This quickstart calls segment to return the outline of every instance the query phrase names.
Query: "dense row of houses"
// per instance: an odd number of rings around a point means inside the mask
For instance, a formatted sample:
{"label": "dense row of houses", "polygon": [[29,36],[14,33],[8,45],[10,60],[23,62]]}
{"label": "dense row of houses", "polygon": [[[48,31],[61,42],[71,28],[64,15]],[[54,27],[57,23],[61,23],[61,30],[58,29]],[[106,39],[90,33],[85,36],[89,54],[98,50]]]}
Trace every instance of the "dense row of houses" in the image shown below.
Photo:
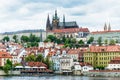
{"label": "dense row of houses", "polygon": [[[21,45],[16,43],[10,42],[6,42],[8,43],[0,43],[0,66],[4,66],[6,62],[7,59],[11,60],[13,64],[15,64],[23,62],[24,58],[27,56],[32,54],[38,56],[36,55],[41,54],[45,57],[48,57],[52,62],[53,63],[52,68],[53,66],[52,70],[56,72],[54,73],[59,73],[63,74],[68,73],[73,73],[77,75],[77,74],[81,75],[82,72],[86,72],[90,70],[94,70],[95,67],[101,67],[99,66],[106,68],[104,69],[115,70],[119,70],[120,62],[120,46],[118,45],[114,45],[98,46],[94,46],[92,45],[88,47],[72,48],[73,49],[67,48],[61,48],[61,45],[56,45],[54,48],[54,43],[41,43],[48,46],[41,47],[37,47],[25,48]],[[31,62],[30,64],[26,63],[28,64],[21,66],[16,66],[16,70],[21,70],[24,75],[26,72],[27,71],[33,70],[33,72],[28,74],[34,74],[35,71],[38,71],[39,74],[41,74],[41,70],[46,71],[44,72],[52,73],[47,67],[45,64],[38,62]]]}

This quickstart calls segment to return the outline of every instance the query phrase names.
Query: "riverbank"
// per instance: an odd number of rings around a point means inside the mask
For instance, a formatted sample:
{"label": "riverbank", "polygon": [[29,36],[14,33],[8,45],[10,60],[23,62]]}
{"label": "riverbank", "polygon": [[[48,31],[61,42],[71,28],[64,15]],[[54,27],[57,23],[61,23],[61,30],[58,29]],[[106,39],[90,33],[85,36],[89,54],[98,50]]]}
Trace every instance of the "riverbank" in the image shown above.
{"label": "riverbank", "polygon": [[3,70],[0,70],[0,76],[2,76],[13,75],[20,76],[21,75],[20,71],[9,71],[7,75]]}
{"label": "riverbank", "polygon": [[55,76],[0,76],[0,80],[120,80],[120,78],[118,77],[96,77],[82,76],[67,76],[57,75]]}
{"label": "riverbank", "polygon": [[[83,73],[79,75],[71,74],[69,76],[84,76],[97,77],[120,77],[120,70],[92,70],[88,72],[81,72]],[[49,73],[45,73],[33,74],[23,74],[19,71],[9,71],[9,72],[7,75],[4,71],[0,70],[0,76],[10,76],[8,75],[13,76],[52,76],[56,75],[60,76],[60,75],[64,76],[68,76],[69,75],[67,74],[60,74],[56,73],[58,74],[54,73],[50,74]]]}
{"label": "riverbank", "polygon": [[84,72],[83,75],[86,76],[101,77],[120,77],[120,70],[92,70],[88,72]]}

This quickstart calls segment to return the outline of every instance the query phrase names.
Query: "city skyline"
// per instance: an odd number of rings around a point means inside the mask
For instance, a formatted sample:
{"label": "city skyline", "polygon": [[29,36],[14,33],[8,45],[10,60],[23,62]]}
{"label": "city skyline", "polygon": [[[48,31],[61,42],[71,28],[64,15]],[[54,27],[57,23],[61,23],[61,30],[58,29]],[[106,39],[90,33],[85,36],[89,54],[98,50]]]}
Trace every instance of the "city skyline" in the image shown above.
{"label": "city skyline", "polygon": [[90,31],[104,30],[103,29],[105,23],[105,21],[107,25],[111,24],[111,28],[117,30],[115,29],[119,29],[120,23],[119,24],[120,19],[119,12],[120,14],[119,8],[120,10],[120,1],[108,0],[74,0],[67,0],[61,1],[51,0],[53,1],[45,0],[44,1],[38,0],[31,1],[29,0],[11,0],[7,1],[3,0],[0,0],[0,28],[1,26],[0,32],[6,32],[22,30],[37,29],[45,29],[46,27],[46,22],[48,13],[50,16],[50,20],[51,20],[55,10],[57,10],[58,14],[58,16],[62,22],[62,18],[64,14],[66,17],[66,21],[76,21],[80,28],[81,27],[86,27],[90,29]]}

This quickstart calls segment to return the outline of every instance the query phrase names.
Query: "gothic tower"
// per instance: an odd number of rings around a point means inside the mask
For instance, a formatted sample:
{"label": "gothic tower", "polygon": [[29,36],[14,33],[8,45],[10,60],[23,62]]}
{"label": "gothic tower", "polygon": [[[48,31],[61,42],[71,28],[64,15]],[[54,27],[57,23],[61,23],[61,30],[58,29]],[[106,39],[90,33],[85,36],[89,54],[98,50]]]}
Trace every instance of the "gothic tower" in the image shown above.
{"label": "gothic tower", "polygon": [[42,30],[40,30],[40,42],[43,42],[42,35]]}
{"label": "gothic tower", "polygon": [[52,25],[52,30],[57,29],[59,29],[58,23],[59,25],[59,19],[57,15],[57,10],[55,10],[55,15],[53,16]]}
{"label": "gothic tower", "polygon": [[46,31],[50,31],[51,29],[50,21],[49,17],[49,13],[48,15],[46,25]]}
{"label": "gothic tower", "polygon": [[63,28],[65,28],[65,15],[63,15]]}
{"label": "gothic tower", "polygon": [[106,22],[104,26],[104,31],[107,31],[107,27]]}
{"label": "gothic tower", "polygon": [[108,31],[111,31],[111,26],[109,22]]}

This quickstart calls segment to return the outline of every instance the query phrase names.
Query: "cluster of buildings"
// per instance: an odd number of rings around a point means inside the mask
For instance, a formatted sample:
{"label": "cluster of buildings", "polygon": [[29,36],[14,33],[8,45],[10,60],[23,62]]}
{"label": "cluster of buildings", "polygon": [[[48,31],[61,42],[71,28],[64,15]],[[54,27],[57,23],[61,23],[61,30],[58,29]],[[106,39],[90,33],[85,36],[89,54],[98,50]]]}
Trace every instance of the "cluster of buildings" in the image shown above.
{"label": "cluster of buildings", "polygon": [[[52,70],[53,70],[57,73],[63,74],[67,72],[69,74],[73,72],[74,70],[75,74],[81,74],[81,71],[87,71],[93,69],[92,65],[88,64],[89,63],[84,63],[83,53],[87,50],[87,48],[77,49],[71,49],[65,48],[61,48],[61,45],[56,45],[53,49],[54,43],[43,43],[43,45],[40,47],[25,48],[21,45],[13,42],[8,42],[6,43],[0,43],[0,66],[4,66],[6,63],[6,62],[8,58],[11,62],[12,60],[13,65],[20,63],[21,65],[22,66],[17,66],[16,65],[15,70],[20,70],[21,72],[21,74],[33,74],[37,73],[41,74],[43,72],[52,73],[52,71],[47,68],[47,65],[41,62],[32,62],[34,61],[28,62],[26,64],[25,57],[26,57],[30,55],[33,55],[38,56],[36,55],[41,54],[45,57],[44,58],[48,57],[53,64],[52,66]],[[43,46],[44,45],[44,48]],[[46,45],[48,46],[45,46]]]}
{"label": "cluster of buildings", "polygon": [[13,64],[17,64],[19,63],[22,65],[20,66],[16,66],[16,70],[20,70],[22,74],[26,74],[27,73],[31,74],[35,74],[35,72],[40,74],[43,72],[52,73],[52,71],[48,69],[47,68],[46,64],[45,64],[41,62],[34,62],[26,63],[25,61],[25,57],[27,57],[29,55],[33,55],[38,56],[36,55],[41,54],[45,57],[44,58],[48,57],[53,64],[52,66],[52,70],[56,73],[63,74],[70,74],[74,73],[76,75],[80,75],[85,72],[89,72],[91,70],[95,70],[93,69],[99,67],[103,67],[107,70],[119,70],[120,62],[120,56],[119,58],[120,52],[120,47],[119,45],[103,46],[98,46],[92,45],[88,47],[72,48],[73,49],[67,48],[62,48],[63,45],[59,45],[52,43],[43,43],[41,46],[37,47],[25,48],[21,45],[16,43],[10,42],[6,42],[8,43],[0,43],[0,66],[4,66],[6,62],[7,59],[11,60]]}
{"label": "cluster of buildings", "polygon": [[[21,70],[22,72],[20,73],[26,74],[27,71],[30,74],[39,73],[40,75],[43,71],[44,72],[52,73],[52,71],[46,68],[48,67],[43,63],[41,62],[32,62],[25,64],[24,59],[27,56],[32,54],[36,56],[39,54],[41,54],[45,57],[43,58],[49,57],[50,61],[52,61],[53,65],[51,66],[53,67],[52,70],[56,73],[65,74],[69,74],[73,73],[76,75],[80,75],[84,72],[88,72],[95,69],[98,70],[97,68],[99,67],[103,67],[107,70],[120,70],[120,45],[104,45],[100,46],[96,45],[92,45],[92,44],[87,47],[73,48],[63,48],[64,44],[57,44],[50,42],[44,43],[46,42],[40,42],[39,47],[24,48],[22,45],[12,42],[7,42],[3,43],[0,43],[0,66],[4,66],[6,62],[7,59],[11,60],[13,64],[21,63],[23,65],[21,66],[16,66],[16,70]],[[0,35],[0,39],[1,39],[5,36],[9,36],[12,40],[12,37],[15,35],[13,34],[18,35],[20,41],[20,37],[23,35],[29,36],[31,33],[37,35],[35,36],[42,37],[43,40],[47,39],[46,38],[46,36],[51,35],[51,34],[56,36],[56,37],[60,38],[64,36],[67,38],[74,38],[77,40],[81,40],[86,41],[90,39],[90,37],[93,37],[94,38],[94,42],[98,42],[97,41],[100,36],[102,40],[102,44],[106,43],[104,41],[106,40],[111,41],[109,40],[114,40],[118,42],[119,44],[120,38],[120,30],[111,30],[111,27],[109,23],[108,27],[105,23],[104,29],[105,30],[101,31],[90,32],[88,28],[79,27],[75,21],[67,22],[65,20],[65,16],[63,16],[63,20],[61,23],[59,18],[57,15],[57,11],[55,11],[55,14],[52,19],[52,23],[50,20],[48,15],[46,26],[46,31],[42,30],[27,30],[14,32],[2,33]]]}

